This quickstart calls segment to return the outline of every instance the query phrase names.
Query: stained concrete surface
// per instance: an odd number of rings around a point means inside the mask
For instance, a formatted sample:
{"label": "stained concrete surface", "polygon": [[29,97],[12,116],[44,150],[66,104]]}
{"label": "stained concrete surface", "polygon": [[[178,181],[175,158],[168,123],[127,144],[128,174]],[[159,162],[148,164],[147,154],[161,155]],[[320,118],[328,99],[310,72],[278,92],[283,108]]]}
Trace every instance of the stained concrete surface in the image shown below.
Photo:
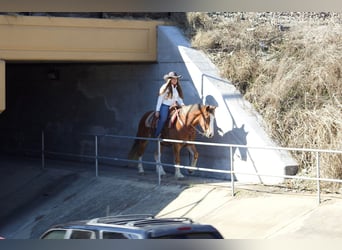
{"label": "stained concrete surface", "polygon": [[185,216],[199,222],[212,224],[228,239],[340,239],[342,234],[342,199],[339,195],[332,196],[322,195],[322,203],[318,206],[316,194],[284,192],[274,188],[257,185],[237,184],[233,198],[230,183],[220,180],[188,176],[183,180],[175,180],[172,172],[162,179],[159,187],[156,171],[149,171],[143,176],[138,175],[136,168],[131,167],[100,165],[99,177],[95,176],[93,164],[66,162],[47,160],[45,169],[41,168],[40,159],[1,157],[0,176],[0,186],[2,191],[0,195],[0,235],[10,239],[35,239],[51,225],[62,222],[108,215],[139,213],[151,213],[162,217],[177,216]]}

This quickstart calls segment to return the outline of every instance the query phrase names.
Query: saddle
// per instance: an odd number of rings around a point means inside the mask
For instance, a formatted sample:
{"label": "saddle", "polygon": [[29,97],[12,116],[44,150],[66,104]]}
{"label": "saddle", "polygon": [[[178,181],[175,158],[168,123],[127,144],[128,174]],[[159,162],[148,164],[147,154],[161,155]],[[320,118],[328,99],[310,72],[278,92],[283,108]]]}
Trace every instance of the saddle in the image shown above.
{"label": "saddle", "polygon": [[145,121],[145,125],[146,127],[155,128],[157,127],[157,123],[159,119],[155,117],[155,111],[154,111],[150,113],[147,117]]}
{"label": "saddle", "polygon": [[[171,111],[167,120],[168,128],[169,128],[173,127],[177,118],[180,107],[181,106],[174,106],[170,107]],[[157,125],[159,118],[156,118],[155,115],[155,111],[152,111],[147,117],[145,121],[145,126],[148,127],[156,129]]]}

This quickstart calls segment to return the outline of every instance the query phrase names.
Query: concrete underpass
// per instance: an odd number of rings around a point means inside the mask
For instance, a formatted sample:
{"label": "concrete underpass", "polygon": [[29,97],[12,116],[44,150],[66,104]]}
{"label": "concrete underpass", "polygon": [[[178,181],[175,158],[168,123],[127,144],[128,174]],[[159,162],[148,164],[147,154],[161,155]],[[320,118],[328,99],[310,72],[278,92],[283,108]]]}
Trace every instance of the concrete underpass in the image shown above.
{"label": "concrete underpass", "polygon": [[[246,146],[271,147],[276,145],[264,131],[262,120],[249,103],[244,100],[240,94],[230,82],[220,78],[216,68],[204,54],[192,48],[179,29],[172,26],[158,26],[157,55],[157,62],[69,63],[21,63],[7,62],[6,67],[6,109],[0,116],[1,137],[4,142],[1,146],[2,152],[33,154],[40,157],[42,145],[42,131],[44,131],[44,150],[69,154],[88,155],[94,153],[94,140],[92,135],[114,135],[135,136],[139,119],[145,111],[154,109],[157,97],[156,93],[163,81],[162,76],[170,71],[175,71],[183,76],[181,81],[185,95],[185,104],[202,103],[216,105],[216,122],[214,138],[209,140],[198,135],[197,141],[231,144]],[[199,145],[198,149],[200,156],[197,166],[201,168],[225,170],[229,171],[234,161],[234,171],[248,174],[235,174],[234,178],[238,181],[252,183],[278,183],[283,181],[283,177],[273,177],[257,176],[258,172],[273,175],[296,174],[297,164],[286,151],[233,147],[233,158],[230,159],[229,147],[211,147]],[[99,153],[105,157],[126,158],[133,140],[119,140],[108,137],[99,138]],[[207,172],[198,172],[197,176],[218,178],[224,180],[231,180],[230,174]],[[152,155],[156,147],[150,144],[143,160],[153,161]],[[171,151],[166,151],[163,157],[163,162],[173,164]],[[182,165],[189,165],[187,152],[184,152]]]}

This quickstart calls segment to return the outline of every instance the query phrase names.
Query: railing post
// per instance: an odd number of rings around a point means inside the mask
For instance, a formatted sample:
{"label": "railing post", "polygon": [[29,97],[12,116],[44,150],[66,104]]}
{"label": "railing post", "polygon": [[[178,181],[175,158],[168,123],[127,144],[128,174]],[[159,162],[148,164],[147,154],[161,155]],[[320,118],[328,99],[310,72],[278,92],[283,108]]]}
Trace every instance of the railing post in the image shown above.
{"label": "railing post", "polygon": [[96,177],[98,177],[98,137],[99,136],[95,135],[95,169]]}
{"label": "railing post", "polygon": [[204,99],[204,74],[202,74],[201,79],[201,94],[202,104],[205,104]]}
{"label": "railing post", "polygon": [[42,163],[42,169],[46,168],[45,167],[45,140],[44,131],[43,129],[41,135],[41,139],[42,145],[41,143],[42,149],[41,147],[42,153],[41,151]]}
{"label": "railing post", "polygon": [[161,183],[160,165],[161,161],[161,143],[159,137],[157,143],[157,148],[158,154],[157,158],[158,174],[158,185],[162,184]]}
{"label": "railing post", "polygon": [[320,190],[320,162],[319,153],[317,150],[316,155],[316,169],[317,173],[316,171],[317,181],[317,199],[319,205],[321,203]]}
{"label": "railing post", "polygon": [[234,173],[233,175],[234,169],[233,153],[232,146],[229,147],[230,151],[230,168],[231,182],[232,196],[235,196],[234,178]]}

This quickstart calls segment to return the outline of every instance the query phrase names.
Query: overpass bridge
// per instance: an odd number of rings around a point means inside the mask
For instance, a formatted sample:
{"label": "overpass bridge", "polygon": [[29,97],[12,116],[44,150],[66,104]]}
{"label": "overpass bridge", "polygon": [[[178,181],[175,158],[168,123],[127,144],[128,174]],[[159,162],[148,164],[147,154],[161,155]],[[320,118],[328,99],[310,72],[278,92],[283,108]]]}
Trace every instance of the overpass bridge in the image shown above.
{"label": "overpass bridge", "polygon": [[[219,106],[216,110],[216,136],[210,141],[243,145],[277,146],[265,132],[262,119],[229,81],[220,78],[218,70],[202,52],[193,49],[179,28],[157,21],[135,21],[57,18],[49,17],[18,17],[0,16],[0,34],[7,38],[0,42],[1,52],[0,73],[3,72],[0,82],[1,98],[1,109],[5,110],[0,116],[0,126],[3,143],[0,150],[6,152],[12,147],[14,152],[27,142],[33,148],[40,144],[40,134],[42,130],[53,135],[47,144],[54,148],[84,152],[84,146],[93,143],[88,139],[62,141],[70,134],[104,134],[135,135],[139,119],[146,110],[154,109],[157,97],[156,93],[163,81],[162,76],[169,71],[175,71],[183,76],[181,82],[185,95],[185,103],[204,103]],[[250,173],[266,172],[275,175],[296,174],[297,164],[287,152],[253,149],[235,150],[234,159],[235,171]],[[197,166],[230,170],[230,156],[225,148],[199,148],[200,157]],[[104,139],[102,152],[110,154],[114,151],[120,156],[125,158],[132,141],[115,142]],[[238,182],[271,184],[282,182],[284,178],[263,177],[252,175],[234,175]],[[198,173],[199,177],[212,177],[230,181],[230,175],[210,173]],[[150,145],[144,159],[153,160],[154,147]],[[170,152],[165,155],[167,161],[172,161]],[[5,88],[6,90],[6,111],[5,108]],[[201,138],[197,140],[209,141]]]}

